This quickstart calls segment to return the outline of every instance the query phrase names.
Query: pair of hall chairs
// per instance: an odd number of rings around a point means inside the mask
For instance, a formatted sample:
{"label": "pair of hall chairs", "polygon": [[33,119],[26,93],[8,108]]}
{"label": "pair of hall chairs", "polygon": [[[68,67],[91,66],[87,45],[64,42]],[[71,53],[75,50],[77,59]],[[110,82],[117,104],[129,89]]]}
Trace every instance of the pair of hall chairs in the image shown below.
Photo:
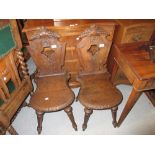
{"label": "pair of hall chairs", "polygon": [[[74,129],[77,130],[77,125],[74,118],[71,106],[75,99],[75,95],[69,87],[68,82],[71,76],[65,71],[64,67],[65,55],[66,43],[60,42],[60,35],[43,27],[35,32],[30,41],[29,51],[37,67],[34,79],[37,86],[35,91],[32,93],[30,101],[29,106],[36,110],[37,117],[38,123],[37,130],[39,135],[42,130],[43,114],[49,112],[53,112],[63,110],[66,112],[71,122]],[[82,127],[84,131],[87,127],[87,124],[90,116],[93,112],[93,110],[98,110],[111,109],[113,121],[113,126],[116,127],[117,123],[116,118],[118,106],[121,102],[122,98],[122,94],[110,81],[110,76],[107,70],[107,59],[108,55],[111,45],[112,41],[108,39],[108,33],[104,30],[99,30],[98,26],[93,25],[79,36],[77,47],[78,57],[80,66],[79,73],[77,79],[81,85],[79,93],[77,98],[84,107],[85,114],[84,121]]]}

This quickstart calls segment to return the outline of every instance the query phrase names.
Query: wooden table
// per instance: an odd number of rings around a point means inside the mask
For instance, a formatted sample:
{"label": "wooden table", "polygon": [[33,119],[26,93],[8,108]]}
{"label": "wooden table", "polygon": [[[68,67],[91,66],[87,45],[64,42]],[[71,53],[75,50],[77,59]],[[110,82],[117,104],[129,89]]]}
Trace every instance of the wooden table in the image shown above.
{"label": "wooden table", "polygon": [[133,50],[121,49],[116,47],[116,55],[114,58],[115,61],[111,79],[112,81],[113,82],[114,82],[117,76],[118,69],[120,69],[125,75],[133,87],[132,91],[124,108],[118,121],[118,125],[119,127],[127,116],[130,111],[133,107],[140,96],[145,90],[148,90],[155,89],[155,63],[150,60],[148,51],[143,50]]}
{"label": "wooden table", "polygon": [[[146,46],[147,48],[150,44],[150,40],[154,30],[155,30],[155,21],[154,19],[150,20],[146,19],[117,19],[119,20],[114,20],[116,21],[118,25],[116,26],[115,33],[113,41],[113,44],[117,46],[112,46],[108,59],[107,68],[108,66],[108,71],[112,74],[114,63],[114,57],[116,57],[118,52],[115,52],[117,49],[118,48],[122,49],[123,48],[130,50],[147,49]],[[126,77],[124,76],[123,72],[119,70],[117,76],[117,80],[115,80],[115,84],[130,84]],[[155,89],[152,89],[148,91],[145,91],[145,93],[155,107]],[[155,38],[154,36],[152,39]],[[122,50],[125,51],[127,50]],[[155,43],[154,44],[151,45],[154,45]]]}

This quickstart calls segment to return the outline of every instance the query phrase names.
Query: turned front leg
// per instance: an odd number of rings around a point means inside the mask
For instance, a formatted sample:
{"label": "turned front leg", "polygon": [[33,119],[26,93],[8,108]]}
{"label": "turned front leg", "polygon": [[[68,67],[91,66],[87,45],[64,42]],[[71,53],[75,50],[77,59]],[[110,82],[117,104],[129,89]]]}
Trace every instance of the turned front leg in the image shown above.
{"label": "turned front leg", "polygon": [[42,129],[43,115],[45,113],[36,111],[37,116],[38,124],[37,128],[38,134],[41,134]]}
{"label": "turned front leg", "polygon": [[76,132],[77,130],[77,125],[74,119],[73,112],[72,111],[72,107],[70,106],[64,109],[64,110],[67,114],[71,122],[73,127],[75,130]]}
{"label": "turned front leg", "polygon": [[112,123],[115,128],[116,128],[117,124],[116,117],[117,119],[117,113],[118,107],[113,107],[111,110],[113,120]]}
{"label": "turned front leg", "polygon": [[87,127],[87,124],[91,114],[94,112],[92,111],[94,110],[90,109],[85,108],[84,111],[85,112],[84,121],[83,125],[82,126],[84,132]]}

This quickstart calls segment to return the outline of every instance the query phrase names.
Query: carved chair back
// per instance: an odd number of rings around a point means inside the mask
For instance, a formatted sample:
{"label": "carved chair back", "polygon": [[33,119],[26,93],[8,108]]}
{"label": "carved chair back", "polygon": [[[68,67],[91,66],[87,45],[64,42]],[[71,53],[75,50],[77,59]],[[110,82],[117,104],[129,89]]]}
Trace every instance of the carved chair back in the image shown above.
{"label": "carved chair back", "polygon": [[42,76],[59,74],[64,73],[63,68],[64,64],[65,52],[66,43],[62,43],[59,41],[59,37],[61,37],[56,33],[46,29],[45,27],[41,27],[40,29],[33,34],[30,41],[30,45],[29,50],[30,48],[30,53],[37,67],[37,76]]}
{"label": "carved chair back", "polygon": [[92,26],[84,31],[78,38],[79,38],[79,42],[77,46],[78,55],[80,64],[80,74],[90,74],[101,73],[106,71],[106,65],[107,59],[111,45],[112,41],[109,39],[108,38],[110,35],[110,33],[102,28],[95,25],[92,25]]}

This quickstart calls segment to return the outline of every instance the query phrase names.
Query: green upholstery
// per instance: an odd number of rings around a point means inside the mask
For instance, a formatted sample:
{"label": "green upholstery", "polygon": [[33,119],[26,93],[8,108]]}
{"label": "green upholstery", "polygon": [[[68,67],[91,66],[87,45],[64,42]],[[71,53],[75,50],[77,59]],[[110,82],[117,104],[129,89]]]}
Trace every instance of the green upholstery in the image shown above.
{"label": "green upholstery", "polygon": [[[11,81],[13,80],[9,80],[7,83],[7,86],[10,94],[15,90],[15,86],[13,82]],[[0,107],[4,102],[1,98],[0,101]]]}
{"label": "green upholstery", "polygon": [[0,107],[4,102],[1,98],[0,101]]}
{"label": "green upholstery", "polygon": [[16,44],[11,31],[11,26],[9,25],[7,25],[2,28],[0,28],[0,57],[3,57],[5,55],[9,52],[16,47]]}
{"label": "green upholstery", "polygon": [[7,83],[7,88],[8,86],[9,93],[11,93],[15,90],[15,86],[13,82],[11,81],[13,80],[9,80]]}

